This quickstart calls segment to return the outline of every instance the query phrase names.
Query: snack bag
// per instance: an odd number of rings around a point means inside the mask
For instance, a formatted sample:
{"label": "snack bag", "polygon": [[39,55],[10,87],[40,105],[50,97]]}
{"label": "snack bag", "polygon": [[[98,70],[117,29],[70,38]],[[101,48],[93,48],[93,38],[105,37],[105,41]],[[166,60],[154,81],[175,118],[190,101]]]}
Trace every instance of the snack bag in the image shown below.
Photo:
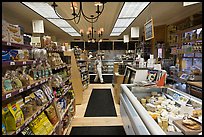
{"label": "snack bag", "polygon": [[40,98],[43,104],[47,102],[48,101],[47,98],[44,93],[41,89],[40,89],[36,91],[35,94],[38,98]]}
{"label": "snack bag", "polygon": [[46,114],[51,123],[54,125],[57,123],[58,119],[56,112],[53,106],[51,104],[45,111]]}

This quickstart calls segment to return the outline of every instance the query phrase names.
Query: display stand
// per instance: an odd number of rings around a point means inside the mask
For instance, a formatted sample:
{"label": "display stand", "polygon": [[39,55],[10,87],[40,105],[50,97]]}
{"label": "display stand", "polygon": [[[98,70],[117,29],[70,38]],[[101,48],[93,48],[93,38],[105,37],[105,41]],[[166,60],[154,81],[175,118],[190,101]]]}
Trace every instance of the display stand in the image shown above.
{"label": "display stand", "polygon": [[80,74],[81,75],[78,69],[78,67],[76,61],[75,56],[73,51],[65,51],[64,54],[64,56],[71,56],[71,77],[72,85],[75,95],[75,101],[76,105],[78,105],[82,103],[83,95],[83,87],[81,78]]}

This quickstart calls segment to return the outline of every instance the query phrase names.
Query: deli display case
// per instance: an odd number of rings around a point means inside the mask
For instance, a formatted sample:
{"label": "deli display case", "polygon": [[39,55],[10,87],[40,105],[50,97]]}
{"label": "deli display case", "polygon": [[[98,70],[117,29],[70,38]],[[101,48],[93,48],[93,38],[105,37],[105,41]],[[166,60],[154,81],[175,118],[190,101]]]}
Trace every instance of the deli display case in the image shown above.
{"label": "deli display case", "polygon": [[[202,100],[197,98],[193,96],[175,89],[164,87],[151,86],[147,87],[140,87],[133,84],[121,84],[120,103],[120,111],[123,123],[124,128],[127,135],[202,135]],[[187,123],[190,122],[191,124]]]}

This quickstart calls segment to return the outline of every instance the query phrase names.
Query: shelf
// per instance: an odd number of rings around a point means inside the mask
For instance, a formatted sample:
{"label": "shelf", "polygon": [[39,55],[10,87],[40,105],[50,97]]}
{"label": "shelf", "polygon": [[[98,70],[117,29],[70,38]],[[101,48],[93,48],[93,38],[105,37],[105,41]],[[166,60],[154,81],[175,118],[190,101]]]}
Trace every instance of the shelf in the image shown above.
{"label": "shelf", "polygon": [[21,44],[12,43],[8,42],[2,41],[2,46],[11,47],[23,49],[32,49],[33,47],[31,45]]}
{"label": "shelf", "polygon": [[41,60],[35,61],[37,60],[31,60],[21,61],[15,60],[17,61],[2,61],[2,67],[15,66],[21,66],[28,65],[37,64],[47,61],[45,60]]}
{"label": "shelf", "polygon": [[73,119],[73,115],[68,126],[63,132],[63,135],[65,135],[70,127],[71,123]]}
{"label": "shelf", "polygon": [[64,68],[68,66],[69,65],[65,64],[64,65],[52,67],[53,70],[58,70]]}
{"label": "shelf", "polygon": [[48,52],[65,52],[62,50],[57,50],[45,48]]}
{"label": "shelf", "polygon": [[81,74],[86,73],[89,71],[87,70],[82,72],[80,69]]}
{"label": "shelf", "polygon": [[69,87],[59,98],[55,98],[56,103],[57,102],[65,96],[71,88],[71,86],[69,86]]}
{"label": "shelf", "polygon": [[9,132],[8,134],[11,135],[16,135],[21,131],[33,120],[42,112],[54,101],[52,100],[53,101],[49,101],[44,105],[40,107],[39,107],[38,111],[37,111],[31,116],[25,120],[24,124],[19,127],[16,131]]}
{"label": "shelf", "polygon": [[77,59],[78,62],[87,62],[87,60],[85,60]]}
{"label": "shelf", "polygon": [[47,135],[52,135],[53,133],[53,131],[54,133],[56,129],[60,122],[58,121],[53,128],[53,130]]}
{"label": "shelf", "polygon": [[27,90],[42,84],[46,82],[52,78],[53,77],[47,77],[49,78],[44,78],[40,80],[34,81],[34,83],[28,86],[24,87],[20,88],[22,89],[19,89],[15,90],[17,89],[10,91],[10,92],[3,95],[2,96],[2,101],[4,101],[8,99],[9,98],[14,97],[14,96],[26,91],[27,91]]}
{"label": "shelf", "polygon": [[89,79],[90,78],[85,78],[87,79],[83,79],[82,82],[83,82]]}
{"label": "shelf", "polygon": [[71,101],[68,105],[64,112],[62,113],[61,118],[62,119],[66,113],[67,112],[74,101],[74,97],[72,100],[71,98]]}
{"label": "shelf", "polygon": [[77,66],[81,68],[82,67],[86,67],[86,65],[79,65]]}
{"label": "shelf", "polygon": [[193,42],[196,43],[198,41],[202,41],[202,37],[201,39],[191,40],[182,41],[181,43],[189,43]]}

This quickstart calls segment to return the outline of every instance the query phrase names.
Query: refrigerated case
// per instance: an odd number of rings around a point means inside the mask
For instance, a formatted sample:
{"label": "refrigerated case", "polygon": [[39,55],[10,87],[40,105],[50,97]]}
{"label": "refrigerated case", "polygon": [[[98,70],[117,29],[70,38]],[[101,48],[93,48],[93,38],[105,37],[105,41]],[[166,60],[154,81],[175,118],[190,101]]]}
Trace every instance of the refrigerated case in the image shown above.
{"label": "refrigerated case", "polygon": [[[149,113],[143,105],[141,104],[140,99],[145,97],[146,96],[150,96],[152,92],[156,92],[161,94],[167,98],[173,101],[175,101],[176,105],[180,108],[187,105],[192,105],[194,109],[201,109],[202,111],[202,100],[188,94],[182,92],[178,90],[170,88],[146,87],[140,87],[136,86],[133,84],[122,84],[121,86],[120,101],[120,111],[123,123],[124,128],[127,135],[165,135],[165,134],[170,135],[174,135],[195,134],[200,134],[197,132],[189,133],[185,132],[181,129],[171,122],[172,126],[176,129],[175,132],[172,132],[164,131],[155,120],[151,117]],[[202,123],[202,116],[201,115],[201,119],[195,119]],[[182,110],[182,113],[188,113],[184,111],[186,110]],[[202,128],[202,124],[201,125],[201,130]]]}

